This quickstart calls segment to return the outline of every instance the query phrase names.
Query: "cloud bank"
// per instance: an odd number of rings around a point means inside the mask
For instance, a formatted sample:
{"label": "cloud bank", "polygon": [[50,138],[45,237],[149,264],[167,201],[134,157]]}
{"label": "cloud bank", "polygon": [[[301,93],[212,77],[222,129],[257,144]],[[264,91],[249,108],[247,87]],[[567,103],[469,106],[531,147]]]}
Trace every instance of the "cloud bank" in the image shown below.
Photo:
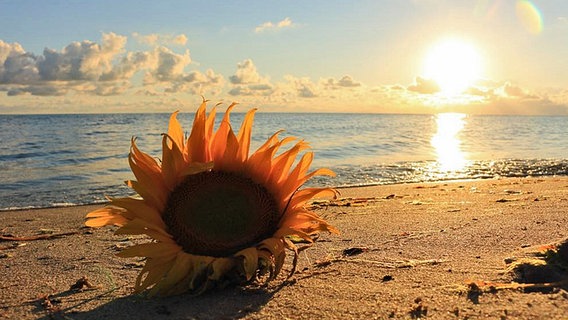
{"label": "cloud bank", "polygon": [[177,53],[159,43],[167,42],[184,45],[188,38],[184,35],[169,37],[154,35],[141,36],[135,34],[135,38],[141,39],[153,48],[146,51],[125,51],[127,37],[111,33],[104,33],[99,44],[88,40],[80,42],[73,42],[60,50],[46,48],[41,55],[26,52],[18,43],[6,43],[0,40],[0,90],[5,91],[10,96],[28,94],[42,96],[52,96],[65,95],[70,92],[105,96],[122,94],[134,85],[136,75],[142,75],[142,86],[153,86],[153,91],[172,92],[185,91],[202,94],[223,84],[224,78],[212,70],[201,72],[197,70],[186,72],[187,67],[192,63],[189,48],[181,53]]}
{"label": "cloud bank", "polygon": [[185,46],[189,40],[185,34],[173,35],[166,35],[154,34],[156,33],[144,35],[134,32],[133,37],[140,43],[153,46],[156,45],[172,45]]}
{"label": "cloud bank", "polygon": [[[212,68],[199,69],[187,47],[188,38],[184,35],[134,34],[129,37],[112,33],[104,33],[98,42],[87,40],[71,43],[59,50],[47,48],[40,54],[29,53],[19,44],[0,41],[0,113],[68,112],[153,111],[148,105],[186,105],[188,98],[203,95],[210,99],[229,99],[275,111],[354,112],[415,113],[462,112],[477,114],[568,114],[568,90],[557,89],[553,91],[535,92],[509,81],[484,80],[479,82],[457,97],[444,97],[437,82],[417,75],[412,83],[374,85],[366,83],[347,73],[315,79],[310,77],[288,74],[279,79],[272,79],[269,74],[259,69],[251,58],[235,62],[235,70],[226,76]],[[258,32],[294,26],[290,18],[275,23],[266,23],[257,27]],[[127,50],[128,40],[141,44],[142,50]],[[61,109],[52,109],[55,104]]]}
{"label": "cloud bank", "polygon": [[293,27],[295,25],[289,17],[286,17],[286,18],[280,21],[275,23],[271,22],[272,21],[265,22],[261,24],[254,29],[255,33],[260,33],[268,31],[273,31],[280,30]]}

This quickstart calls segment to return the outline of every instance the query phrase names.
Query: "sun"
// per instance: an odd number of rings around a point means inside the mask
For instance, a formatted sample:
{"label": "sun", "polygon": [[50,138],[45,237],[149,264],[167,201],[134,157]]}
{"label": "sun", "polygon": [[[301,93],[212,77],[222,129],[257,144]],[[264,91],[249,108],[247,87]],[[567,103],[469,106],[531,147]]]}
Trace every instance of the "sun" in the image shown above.
{"label": "sun", "polygon": [[482,63],[480,54],[474,45],[462,39],[451,38],[445,39],[433,45],[426,55],[424,62],[423,73],[424,77],[435,81],[440,88],[440,93],[448,96],[461,94],[478,79],[480,79]]}

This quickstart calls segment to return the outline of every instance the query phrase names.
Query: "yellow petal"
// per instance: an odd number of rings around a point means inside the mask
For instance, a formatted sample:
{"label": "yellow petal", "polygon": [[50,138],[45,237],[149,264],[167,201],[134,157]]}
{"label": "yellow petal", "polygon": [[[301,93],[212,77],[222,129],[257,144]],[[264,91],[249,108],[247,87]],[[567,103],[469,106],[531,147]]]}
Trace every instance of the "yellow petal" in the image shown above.
{"label": "yellow petal", "polygon": [[213,169],[214,165],[214,162],[203,163],[193,162],[192,163],[182,170],[179,177],[183,178],[189,175],[191,175],[199,173]]}
{"label": "yellow petal", "polygon": [[230,124],[226,119],[228,117],[228,113],[225,113],[225,115],[213,137],[212,142],[210,149],[212,161],[216,161],[222,158],[225,152],[226,144],[228,133],[232,130]]}
{"label": "yellow petal", "polygon": [[227,169],[227,166],[234,162],[238,148],[238,141],[230,125],[230,113],[236,104],[233,103],[229,106],[219,127],[219,128],[215,134],[212,142],[211,153],[212,159],[215,163],[215,169],[220,170]]}
{"label": "yellow petal", "polygon": [[133,198],[112,198],[110,205],[111,205],[123,208],[127,210],[131,215],[140,219],[148,222],[160,228],[165,229],[166,227],[161,217],[160,212],[153,207],[148,205],[144,200],[137,199]]}
{"label": "yellow petal", "polygon": [[302,211],[297,210],[293,211],[289,211],[288,214],[283,217],[278,227],[290,227],[299,230],[303,230],[306,228],[313,227],[314,225],[327,224],[326,221],[318,217],[315,213],[307,211]]}
{"label": "yellow petal", "polygon": [[120,226],[125,225],[128,221],[127,219],[120,215],[114,215],[112,216],[106,216],[94,218],[90,219],[85,222],[85,225],[89,227],[101,227],[109,225],[113,225]]}
{"label": "yellow petal", "polygon": [[132,137],[131,142],[131,148],[130,152],[137,163],[144,167],[145,170],[152,172],[155,174],[159,174],[161,170],[160,167],[154,158],[143,152],[139,150],[136,144],[136,139]]}
{"label": "yellow petal", "polygon": [[170,242],[172,237],[172,236],[163,229],[149,222],[136,218],[129,221],[120,228],[115,231],[115,234],[123,234],[136,235],[145,234],[151,237],[156,240],[164,242]]}
{"label": "yellow petal", "polygon": [[165,209],[165,200],[162,199],[154,194],[144,186],[137,181],[129,180],[126,182],[127,186],[131,188],[137,192],[144,200],[147,204],[151,206],[157,210],[161,212]]}
{"label": "yellow petal", "polygon": [[264,249],[268,250],[272,253],[274,254],[277,252],[284,250],[284,244],[282,240],[281,239],[272,237],[273,238],[268,238],[262,241],[260,245],[259,246],[260,249]]}
{"label": "yellow petal", "polygon": [[296,157],[300,151],[307,149],[309,145],[303,141],[299,141],[295,146],[278,156],[274,161],[274,168],[272,174],[272,181],[277,184],[281,183],[283,181],[288,178],[289,172],[292,165],[296,159]]}
{"label": "yellow petal", "polygon": [[[163,153],[162,154],[162,168],[163,178],[165,183],[169,190],[173,190],[179,182],[179,174],[181,170],[185,165],[184,157],[181,150],[179,149],[177,144],[171,142],[172,138],[167,135],[163,135],[162,144]],[[171,147],[167,145],[170,140]]]}
{"label": "yellow petal", "polygon": [[271,179],[271,175],[273,168],[273,157],[277,152],[279,148],[285,144],[296,139],[292,137],[284,139],[280,141],[276,141],[273,145],[267,148],[260,151],[255,152],[247,161],[245,165],[245,171],[247,175],[251,176],[252,179],[258,183],[264,185],[268,188],[275,187],[274,183],[272,181],[269,186],[268,184]]}
{"label": "yellow petal", "polygon": [[174,295],[189,291],[195,294],[200,294],[207,288],[208,280],[207,275],[207,271],[210,265],[215,258],[211,257],[192,255],[185,253],[188,257],[187,263],[191,264],[189,265],[185,272],[185,276],[178,280],[171,286],[161,293],[164,295]]}
{"label": "yellow petal", "polygon": [[125,258],[132,257],[139,257],[160,258],[164,258],[170,256],[174,256],[183,249],[175,243],[156,243],[148,243],[135,245],[127,248],[118,253],[117,256]]}
{"label": "yellow petal", "polygon": [[301,206],[306,202],[314,198],[319,197],[330,197],[335,199],[338,195],[338,191],[334,189],[330,188],[305,188],[295,193],[290,202],[288,206],[289,209],[295,208]]}
{"label": "yellow petal", "polygon": [[[174,286],[181,280],[185,277],[191,274],[192,268],[193,267],[190,255],[180,250],[177,255],[174,264],[166,274],[164,278],[155,285],[149,292],[149,296],[152,296],[156,294],[160,294],[164,295]],[[185,289],[188,290],[189,288]]]}
{"label": "yellow petal", "polygon": [[335,176],[335,172],[327,168],[320,168],[311,172],[300,179],[298,181],[298,186],[300,186],[310,179],[315,176],[321,176],[323,175],[333,177]]}
{"label": "yellow petal", "polygon": [[258,266],[258,253],[256,247],[250,247],[245,249],[244,249],[235,254],[236,257],[243,257],[243,266],[246,278],[247,281],[251,279],[256,273]]}
{"label": "yellow petal", "polygon": [[250,157],[246,163],[245,167],[245,171],[247,175],[251,177],[254,181],[264,186],[269,179],[272,168],[272,159],[278,148],[278,146],[274,145],[263,151],[257,152]]}
{"label": "yellow petal", "polygon": [[284,226],[286,227],[281,227],[277,230],[273,236],[274,237],[280,238],[284,238],[288,236],[295,235],[299,237],[300,237],[308,242],[313,242],[313,240],[310,236],[310,235],[302,231],[294,229],[290,227]]}
{"label": "yellow petal", "polygon": [[289,228],[302,231],[303,233],[311,235],[322,231],[326,231],[338,234],[339,232],[337,229],[329,224],[323,219],[318,216],[313,212],[301,209],[296,209],[288,212],[282,219],[278,227],[285,228]]}
{"label": "yellow petal", "polygon": [[262,145],[253,153],[262,152],[274,145],[275,143],[279,141],[278,135],[283,132],[284,132],[284,130],[280,130],[276,132]]}
{"label": "yellow petal", "polygon": [[214,126],[216,118],[216,109],[217,108],[213,107],[208,116],[206,122],[206,131],[205,129],[206,135],[206,141],[212,141],[213,137]]}
{"label": "yellow petal", "polygon": [[239,167],[241,167],[241,164],[238,159],[238,154],[239,144],[237,138],[231,129],[228,133],[226,141],[226,146],[225,151],[221,159],[216,159],[215,164],[215,169],[222,171],[237,172]]}
{"label": "yellow petal", "polygon": [[273,257],[274,263],[274,277],[279,274],[283,266],[285,259],[286,254],[285,251],[285,245],[284,241],[280,238],[272,237],[262,241],[259,247],[260,250],[266,250],[270,252]]}
{"label": "yellow petal", "polygon": [[128,158],[129,164],[140,185],[151,193],[155,194],[155,198],[165,198],[165,193],[167,190],[163,180],[161,167],[157,164],[156,160],[138,149],[135,143],[135,139],[132,139],[130,152]]}
{"label": "yellow petal", "polygon": [[179,111],[175,111],[170,117],[170,120],[168,128],[168,136],[171,137],[171,141],[176,145],[177,145],[178,149],[183,149],[184,143],[184,134],[181,126],[177,118]]}
{"label": "yellow petal", "polygon": [[188,149],[189,158],[193,161],[204,163],[210,161],[205,132],[206,130],[206,99],[202,103],[196,112],[192,129],[186,145]]}
{"label": "yellow petal", "polygon": [[210,265],[210,269],[208,277],[210,280],[217,281],[235,266],[235,259],[233,258],[226,258],[220,257],[222,258],[216,258]]}
{"label": "yellow petal", "polygon": [[119,215],[125,211],[119,208],[118,208],[106,206],[106,207],[101,208],[94,210],[90,212],[86,215],[86,218],[92,218],[108,216]]}
{"label": "yellow petal", "polygon": [[138,293],[146,289],[150,286],[160,281],[171,268],[174,264],[176,255],[175,254],[170,256],[157,259],[148,258],[145,265],[139,274],[136,279],[135,286],[135,292]]}
{"label": "yellow petal", "polygon": [[280,272],[284,264],[285,260],[286,254],[285,250],[282,250],[275,253],[275,275],[278,275]]}
{"label": "yellow petal", "polygon": [[257,109],[251,109],[246,114],[241,126],[237,140],[238,140],[239,148],[237,155],[238,159],[241,163],[245,161],[248,157],[250,146],[251,136],[254,119],[254,115]]}
{"label": "yellow petal", "polygon": [[313,152],[306,152],[301,158],[296,166],[290,174],[288,178],[281,187],[282,192],[292,192],[296,190],[302,184],[298,182],[306,175],[306,174],[313,160]]}
{"label": "yellow petal", "polygon": [[278,190],[278,197],[283,198],[288,198],[300,187],[307,181],[314,176],[318,175],[322,175],[335,176],[334,172],[326,168],[322,168],[315,170],[307,175],[307,170],[308,170],[313,158],[313,152],[307,152],[301,159],[294,170],[290,173],[289,177],[280,184]]}

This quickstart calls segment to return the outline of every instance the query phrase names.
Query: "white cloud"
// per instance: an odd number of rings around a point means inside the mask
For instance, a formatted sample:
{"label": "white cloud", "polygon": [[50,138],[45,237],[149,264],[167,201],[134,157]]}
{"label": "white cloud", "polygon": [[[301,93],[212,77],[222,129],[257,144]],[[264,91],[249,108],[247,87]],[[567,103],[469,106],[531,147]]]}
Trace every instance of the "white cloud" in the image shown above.
{"label": "white cloud", "polygon": [[407,87],[408,90],[411,91],[423,94],[429,94],[436,93],[440,91],[440,87],[439,86],[434,80],[422,78],[423,77],[416,77],[415,82],[415,84],[413,84]]}
{"label": "white cloud", "polygon": [[265,30],[274,28],[274,24],[271,22],[265,22],[255,28],[255,32],[258,33],[265,31]]}
{"label": "white cloud", "polygon": [[244,84],[259,83],[262,79],[258,72],[256,67],[251,59],[247,59],[242,62],[237,64],[237,69],[234,75],[230,76],[229,79],[232,84]]}
{"label": "white cloud", "polygon": [[[131,82],[140,80],[137,74],[143,75],[141,84],[150,92],[174,93],[181,92],[205,94],[206,93],[220,93],[225,84],[224,77],[210,69],[203,73],[199,71],[185,71],[192,62],[189,49],[181,53],[175,52],[165,46],[157,45],[147,51],[125,51],[127,37],[112,33],[102,35],[101,44],[91,41],[73,42],[59,51],[47,47],[41,55],[37,56],[27,52],[17,43],[11,44],[0,41],[0,91],[5,92],[7,96],[20,96],[26,94],[42,96],[59,96],[73,92],[79,94],[92,94],[101,96],[124,95],[130,90],[134,92],[141,91]],[[172,42],[185,43],[187,39],[184,34],[170,38]],[[159,35],[155,41],[160,42]],[[153,38],[148,36],[149,41]]]}
{"label": "white cloud", "polygon": [[135,32],[131,35],[140,43],[150,45],[156,45],[158,41],[158,34],[151,34],[143,35],[136,32]]}
{"label": "white cloud", "polygon": [[314,98],[319,96],[320,94],[318,86],[314,83],[309,78],[305,77],[300,78],[289,75],[288,74],[285,78],[298,97],[307,98]]}
{"label": "white cloud", "polygon": [[27,93],[36,96],[62,96],[68,93],[69,89],[64,86],[59,85],[55,84],[49,85],[32,85],[19,87],[12,89],[7,92],[8,95],[21,95]]}
{"label": "white cloud", "polygon": [[274,23],[270,21],[262,23],[254,29],[256,33],[261,33],[270,30],[279,30],[292,27],[295,25],[289,17],[286,17],[286,18],[278,22]]}
{"label": "white cloud", "polygon": [[131,35],[140,43],[153,46],[160,45],[173,45],[186,46],[188,39],[185,34],[174,35],[154,34],[156,33],[144,35],[135,32]]}
{"label": "white cloud", "polygon": [[228,93],[233,96],[268,96],[273,95],[275,87],[269,84],[253,84],[255,85],[239,86],[233,87]]}
{"label": "white cloud", "polygon": [[526,98],[531,97],[524,89],[517,85],[515,85],[509,82],[505,82],[503,85],[493,90],[493,92],[500,96],[505,97]]}
{"label": "white cloud", "polygon": [[477,113],[508,114],[539,115],[568,115],[568,104],[557,101],[553,101],[546,97],[540,97],[534,96],[530,98],[521,99],[517,98],[513,98],[493,97],[492,99],[488,99],[477,108],[469,108]]}
{"label": "white cloud", "polygon": [[184,54],[177,54],[173,52],[169,49],[165,47],[157,47],[154,52],[155,56],[155,64],[153,70],[151,70],[151,73],[154,78],[159,81],[166,81],[177,78],[182,75],[184,68],[191,63],[191,60],[189,50],[186,50]]}
{"label": "white cloud", "polygon": [[153,52],[129,52],[121,58],[113,67],[112,70],[106,73],[102,74],[99,80],[104,81],[113,81],[117,80],[128,79],[132,77],[135,73],[141,70],[147,69],[151,69],[155,65],[157,60],[154,56]]}
{"label": "white cloud", "polygon": [[0,82],[3,86],[2,90],[7,92],[8,96],[22,95],[26,93],[37,96],[59,96],[64,95],[71,91],[86,92],[97,94],[107,94],[111,91],[119,92],[122,85],[100,84],[94,84],[101,81],[101,77],[112,70],[114,59],[123,52],[127,37],[120,36],[113,33],[103,34],[101,45],[90,41],[74,42],[68,45],[60,51],[46,48],[42,55],[38,56],[28,53],[18,44],[8,45],[2,42],[0,44]]}
{"label": "white cloud", "polygon": [[80,42],[74,42],[65,47],[61,52],[51,49],[46,48],[43,53],[43,56],[38,58],[37,65],[40,79],[46,81],[92,80],[97,80],[103,73],[108,72],[112,69],[112,62],[116,55],[122,52],[126,43],[126,37],[117,35],[113,33],[103,34],[102,44],[98,44],[87,40]]}
{"label": "white cloud", "polygon": [[[349,75],[316,79],[288,75],[279,81],[274,81],[267,75],[259,71],[251,58],[237,63],[235,72],[227,77],[210,69],[203,71],[190,69],[195,66],[188,49],[174,50],[161,44],[160,36],[145,36],[152,47],[141,51],[126,51],[127,37],[108,32],[99,42],[88,41],[74,42],[59,50],[46,48],[39,56],[28,52],[19,44],[0,41],[0,96],[0,110],[17,110],[27,105],[42,106],[51,111],[50,106],[65,102],[69,109],[74,105],[96,105],[107,108],[124,103],[126,110],[143,110],[148,104],[181,103],[188,100],[188,96],[203,95],[210,99],[224,99],[228,96],[233,97],[243,104],[250,103],[260,106],[269,105],[272,110],[317,111],[332,111],[353,112],[353,101],[357,101],[357,112],[403,112],[420,113],[452,111],[456,112],[510,114],[568,114],[568,90],[534,92],[511,82],[499,82],[491,80],[478,81],[457,99],[446,98],[437,93],[440,89],[434,81],[417,77],[414,84],[407,86],[396,85],[369,86]],[[188,40],[183,34],[170,38],[170,43],[184,43]],[[290,19],[285,19],[280,23],[281,28],[293,25]],[[98,95],[98,99],[92,99],[89,95]],[[279,28],[276,22],[271,28]]]}
{"label": "white cloud", "polygon": [[292,26],[292,22],[290,18],[288,17],[287,17],[284,19],[277,23],[277,28],[283,28],[290,27]]}
{"label": "white cloud", "polygon": [[157,46],[152,51],[134,52],[129,52],[120,59],[113,67],[111,71],[102,75],[99,80],[104,81],[108,81],[130,79],[136,73],[140,71],[146,71],[145,84],[151,84],[156,82],[176,80],[184,76],[184,70],[192,61],[189,50],[187,50],[182,54],[178,54],[167,48],[162,46]]}
{"label": "white cloud", "polygon": [[214,72],[213,70],[209,69],[204,73],[197,71],[193,71],[189,73],[181,75],[174,79],[170,79],[171,85],[165,89],[165,92],[172,93],[183,92],[195,94],[204,95],[207,93],[215,94],[219,94],[221,89],[224,85],[225,80],[223,76]]}
{"label": "white cloud", "polygon": [[131,86],[130,81],[124,81],[120,82],[113,82],[111,83],[107,82],[97,83],[96,87],[90,91],[90,92],[100,96],[109,96],[120,95],[126,92]]}
{"label": "white cloud", "polygon": [[[474,114],[517,114],[530,115],[543,114],[548,115],[557,114],[568,115],[568,102],[560,96],[548,96],[545,94],[538,94],[511,82],[498,82],[490,80],[478,82],[475,86],[468,89],[461,95],[453,98],[449,97],[444,98],[434,94],[430,94],[407,96],[401,95],[403,99],[413,105],[418,106],[422,105],[424,112],[460,112]],[[422,91],[428,91],[428,85],[422,82]]]}
{"label": "white cloud", "polygon": [[360,87],[362,83],[355,81],[350,75],[346,75],[341,78],[342,79],[337,80],[333,78],[329,78],[322,80],[322,83],[326,88],[335,90],[339,89]]}
{"label": "white cloud", "polygon": [[0,67],[1,69],[4,65],[5,61],[10,57],[16,56],[20,55],[25,54],[25,50],[22,48],[20,44],[16,43],[12,43],[12,44],[4,42],[5,41],[0,40]]}
{"label": "white cloud", "polygon": [[175,44],[183,46],[187,44],[188,40],[187,36],[184,34],[179,34],[181,35],[174,36],[171,41],[172,44]]}
{"label": "white cloud", "polygon": [[33,54],[26,53],[19,43],[8,44],[0,40],[0,84],[22,84],[34,82],[39,79],[36,63],[37,59]]}
{"label": "white cloud", "polygon": [[237,69],[235,73],[229,77],[232,87],[228,93],[233,96],[271,96],[275,91],[275,87],[272,85],[267,77],[262,77],[251,59],[247,59],[237,64]]}

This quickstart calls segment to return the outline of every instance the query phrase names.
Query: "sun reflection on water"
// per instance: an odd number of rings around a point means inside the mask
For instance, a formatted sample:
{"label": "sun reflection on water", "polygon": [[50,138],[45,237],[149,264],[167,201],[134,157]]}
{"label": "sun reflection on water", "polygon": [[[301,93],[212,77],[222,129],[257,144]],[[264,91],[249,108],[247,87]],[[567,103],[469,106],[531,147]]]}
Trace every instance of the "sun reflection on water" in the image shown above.
{"label": "sun reflection on water", "polygon": [[464,128],[466,115],[461,113],[441,113],[436,116],[437,131],[431,140],[431,144],[435,151],[440,172],[457,171],[463,170],[467,163],[465,155],[461,149],[461,142],[459,138],[460,131]]}

